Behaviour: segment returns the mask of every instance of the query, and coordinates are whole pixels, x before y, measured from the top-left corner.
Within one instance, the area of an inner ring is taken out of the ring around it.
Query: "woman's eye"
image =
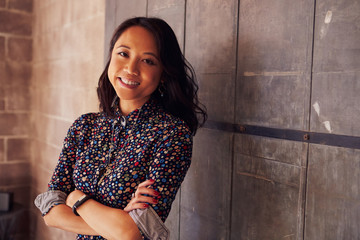
[[[127,57],[128,55],[128,54],[124,52],[120,52],[117,54],[123,57]]]
[[[149,59],[144,59],[143,61],[147,64],[151,65],[155,65],[155,62],[153,60]]]

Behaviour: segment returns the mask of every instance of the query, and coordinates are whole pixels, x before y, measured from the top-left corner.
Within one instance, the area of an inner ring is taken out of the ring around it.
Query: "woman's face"
[[[157,88],[159,84],[163,69],[155,40],[152,34],[144,28],[139,26],[133,26],[123,32],[114,45],[108,70],[108,77],[117,94],[121,101],[121,105],[126,103],[129,104],[135,108],[139,108],[149,99],[151,95]]]

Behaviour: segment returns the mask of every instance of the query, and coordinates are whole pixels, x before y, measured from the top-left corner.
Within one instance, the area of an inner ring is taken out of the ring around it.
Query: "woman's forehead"
[[[140,50],[146,52],[152,52],[158,54],[158,49],[154,35],[149,31],[143,27],[139,26],[132,26],[127,29],[120,35],[115,44],[114,48],[125,47],[131,49],[135,49]]]

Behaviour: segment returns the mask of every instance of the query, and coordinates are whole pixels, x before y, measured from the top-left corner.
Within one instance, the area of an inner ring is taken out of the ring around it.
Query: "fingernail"
[[[150,206],[147,204],[142,205],[146,208]]]
[[[155,191],[154,194],[155,196],[159,196],[160,193]]]
[[[151,182],[155,182],[155,180],[154,179],[150,179]]]

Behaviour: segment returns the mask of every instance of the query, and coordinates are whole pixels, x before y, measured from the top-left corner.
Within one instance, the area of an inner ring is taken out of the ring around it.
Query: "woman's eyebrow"
[[[126,45],[120,45],[115,48],[119,48],[123,47],[128,49],[132,49],[128,46]]]
[[[155,53],[151,52],[145,52],[142,54],[150,55],[154,57],[158,60],[160,61],[159,58]],[[121,48],[131,49],[129,46],[125,45],[120,45],[116,47],[116,49]]]
[[[159,61],[160,61],[158,57],[155,53],[151,52],[145,52],[142,54],[150,55],[157,59]]]

